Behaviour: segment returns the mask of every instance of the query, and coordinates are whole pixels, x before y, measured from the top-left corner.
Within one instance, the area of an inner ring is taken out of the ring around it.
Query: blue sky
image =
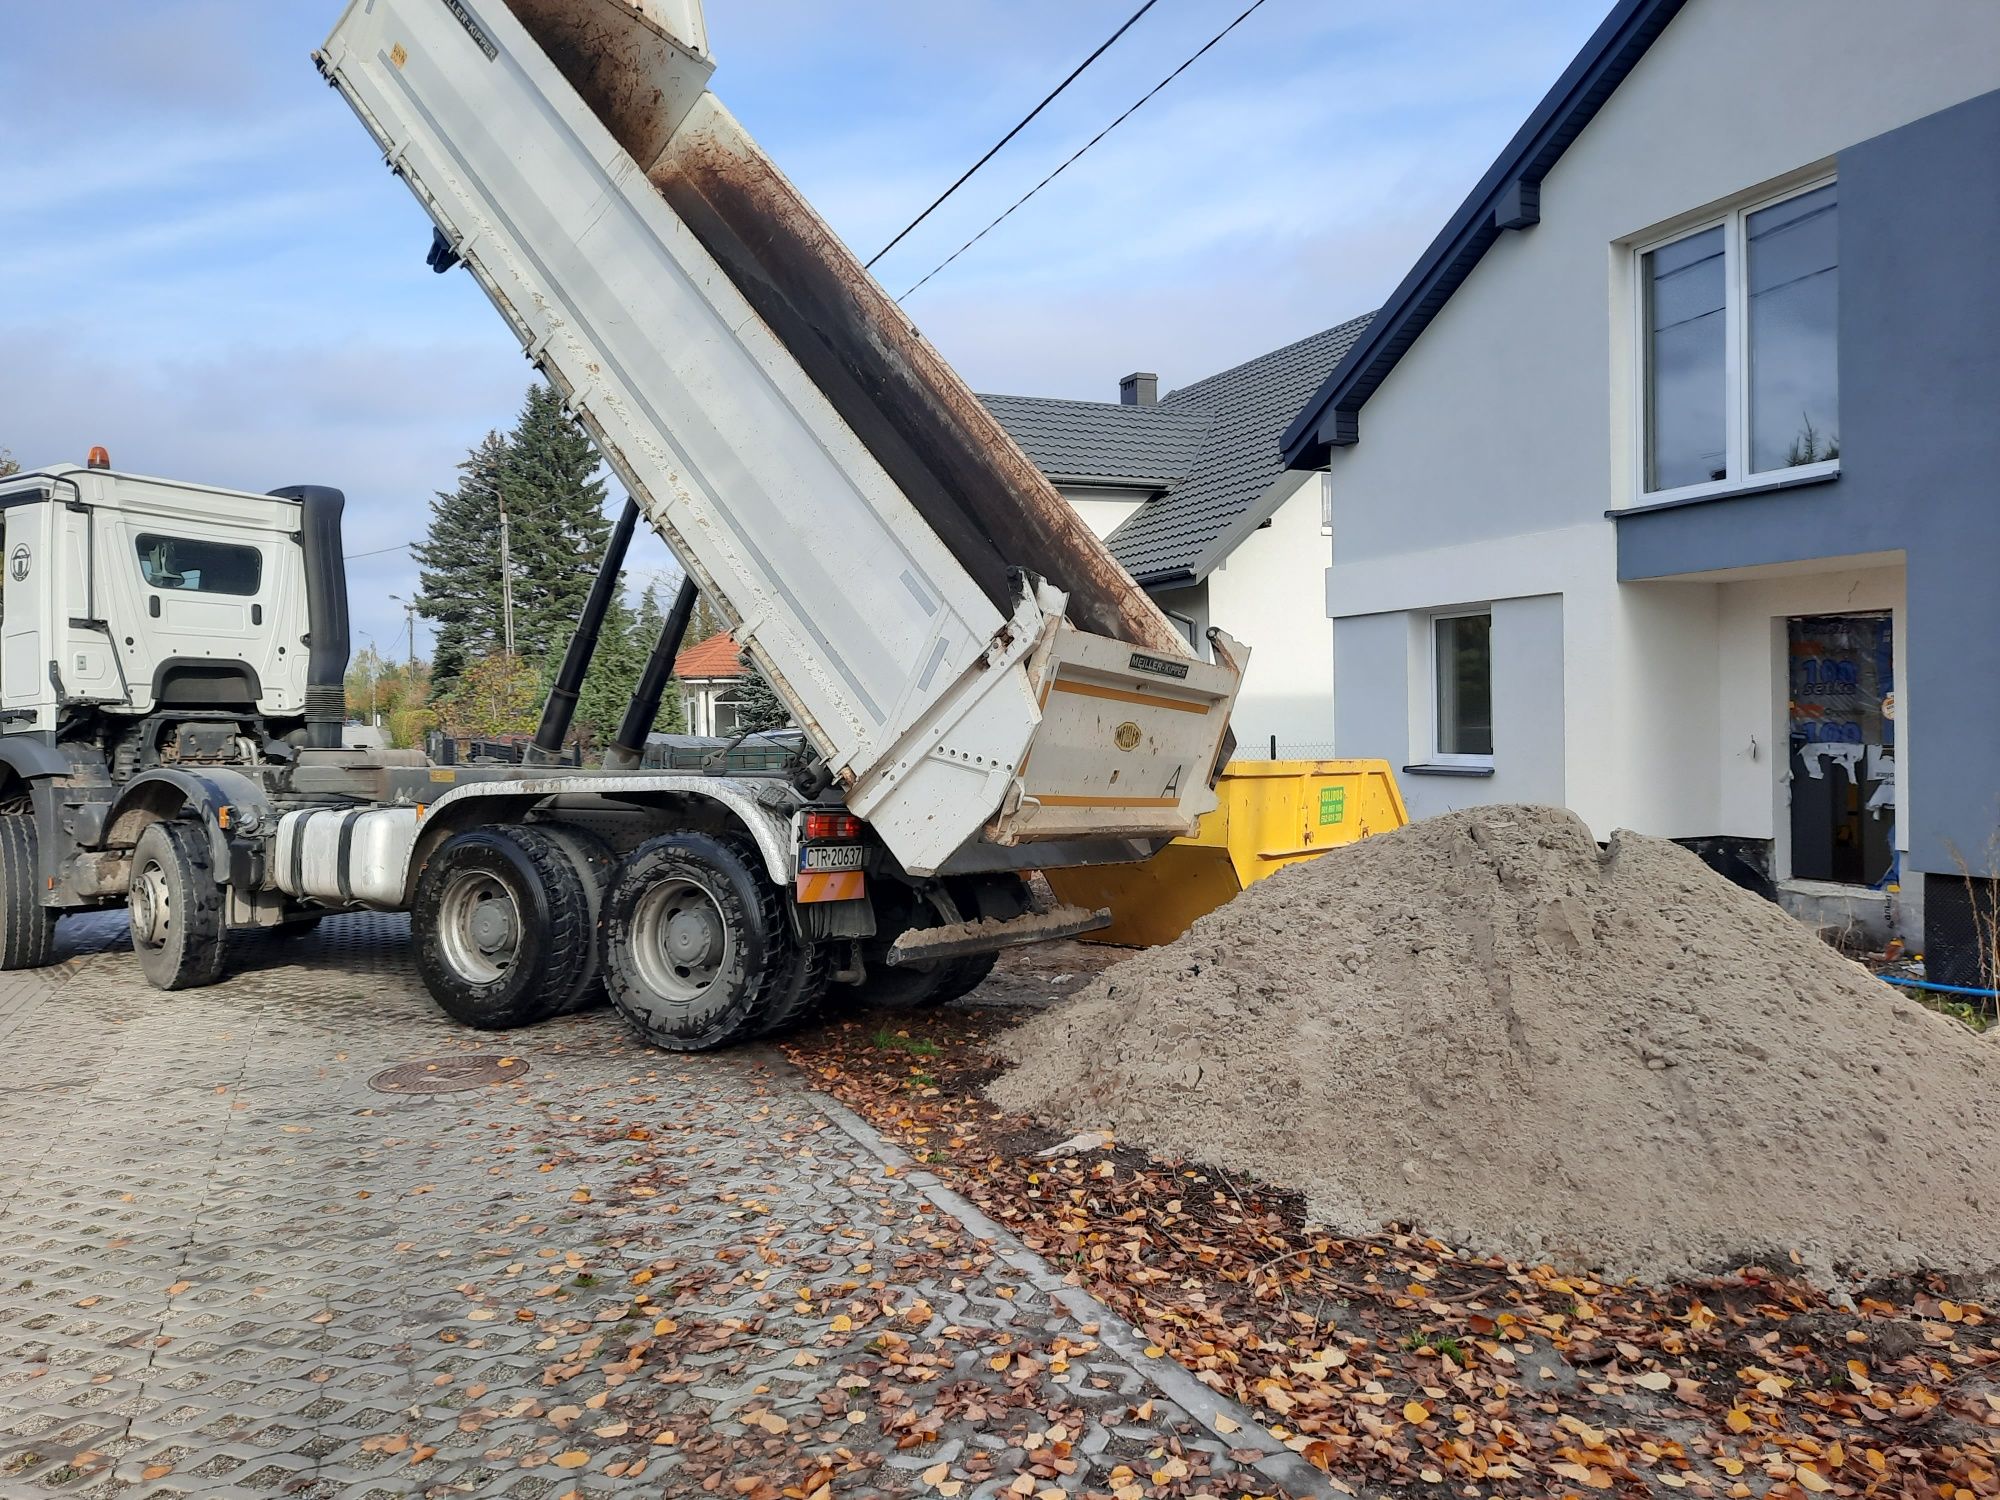
[[[0,245],[0,442],[28,465],[75,459],[102,442],[121,468],[257,490],[313,481],[348,491],[350,568],[358,637],[394,654],[416,569],[397,545],[421,536],[430,496],[485,430],[509,423],[530,375],[510,334],[464,273],[435,278],[423,264],[429,224],[308,59],[339,13],[334,0],[92,0],[88,5],[0,5],[0,199],[10,228]],[[1377,306],[1601,18],[1608,0],[1272,0],[1076,167],[906,304],[922,328],[979,390],[1113,399],[1120,374],[1152,368],[1167,390]],[[1128,0],[709,0],[715,90],[866,259],[1130,13]],[[876,271],[900,294],[1241,10],[1241,0],[1162,0],[1110,53]],[[633,556],[636,583],[671,561],[651,538]]]

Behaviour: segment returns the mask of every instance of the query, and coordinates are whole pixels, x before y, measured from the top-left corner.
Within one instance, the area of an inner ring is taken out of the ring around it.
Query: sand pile
[[[2000,1265],[2000,1055],[1991,1043],[1891,991],[1772,905],[1731,885],[1673,843],[1621,833],[1604,852],[1565,810],[1498,806],[1436,818],[1284,871],[1198,923],[1177,944],[1135,955],[1069,1003],[1010,1035],[1014,1068],[992,1087],[1000,1104],[1304,1190],[1313,1218],[1347,1234],[1401,1221],[1479,1251],[1653,1279],[1798,1252],[1819,1276],[1933,1268],[1976,1273]]]

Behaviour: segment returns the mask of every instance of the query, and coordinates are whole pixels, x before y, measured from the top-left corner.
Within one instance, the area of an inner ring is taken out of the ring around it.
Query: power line
[[[1138,10],[1080,64],[1026,116],[1010,130],[941,195],[867,262],[865,269],[870,269],[926,219],[1011,141],[1156,4],[1158,0],[1145,0]]]
[[[343,560],[348,561],[358,560],[408,550],[417,543],[406,542],[392,546],[354,554],[345,554]]]
[[[900,304],[960,257],[1044,188],[1231,33],[1264,4],[1266,0],[1254,0],[1245,10],[1158,84],[979,232],[896,299]]]

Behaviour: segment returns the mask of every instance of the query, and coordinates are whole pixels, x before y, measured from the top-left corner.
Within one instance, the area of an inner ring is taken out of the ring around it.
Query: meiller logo
[[[1130,658],[1129,665],[1131,669],[1169,678],[1185,679],[1189,676],[1187,663],[1167,660],[1135,652]]]
[[[491,62],[497,59],[498,48],[487,36],[480,25],[461,0],[444,0],[445,4]]]

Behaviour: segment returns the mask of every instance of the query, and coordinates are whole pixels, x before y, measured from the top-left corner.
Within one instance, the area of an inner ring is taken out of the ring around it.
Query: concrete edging
[[[1098,1341],[1229,1448],[1261,1448],[1267,1456],[1249,1467],[1298,1496],[1331,1497],[1338,1495],[1325,1474],[1288,1447],[1243,1405],[1207,1386],[1174,1360],[1146,1355],[1148,1340],[1132,1325],[1082,1287],[1067,1282],[1004,1227],[883,1136],[872,1125],[829,1094],[811,1088],[821,1111],[838,1127],[982,1242],[990,1244],[998,1257],[1080,1320],[1098,1325]],[[1237,1431],[1223,1432],[1215,1423],[1219,1415],[1237,1424]],[[798,1074],[790,1059],[772,1050],[773,1061]]]

